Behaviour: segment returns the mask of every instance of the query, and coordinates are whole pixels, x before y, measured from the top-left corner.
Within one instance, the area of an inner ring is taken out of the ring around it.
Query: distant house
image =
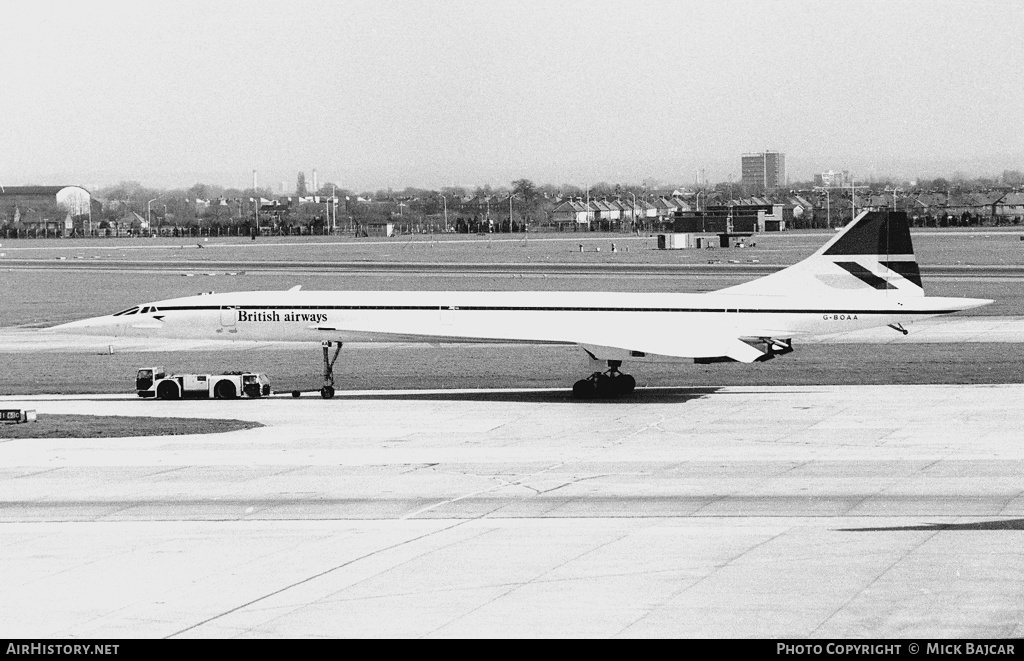
[[[552,210],[551,215],[552,223],[561,228],[564,225],[584,225],[589,224],[589,216],[585,204],[574,198],[568,198],[556,204]]]
[[[1008,192],[1002,199],[996,208],[997,213],[1001,218],[1010,219],[1018,223],[1024,219],[1024,192]]]
[[[676,205],[676,211],[689,211],[694,209],[687,200],[680,196],[675,196],[675,194],[672,198],[673,203]]]
[[[602,213],[602,220],[613,222],[620,220],[621,216],[621,208],[606,199],[602,199],[597,201]]]
[[[974,198],[977,208],[976,215],[980,218],[989,219],[993,224],[997,224],[1008,216],[1004,210],[1006,198],[1011,194],[1005,191],[991,191],[986,193],[978,193],[974,194]]]
[[[683,206],[680,202],[673,198],[660,196],[653,201],[653,205],[656,210],[656,216],[661,221],[667,221],[672,218],[677,211],[682,210]]]
[[[941,192],[930,192],[918,195],[914,201],[912,216],[916,217],[919,216],[936,218],[940,216],[945,217],[948,198],[948,194]]]
[[[141,215],[135,212],[128,212],[119,218],[108,223],[107,236],[135,236],[148,234],[150,229],[150,223]]]
[[[37,217],[19,218],[15,224],[18,229],[23,229],[34,234],[42,233],[46,235],[68,235],[74,226],[69,212],[63,217]]]
[[[923,218],[932,224],[944,225],[948,223],[956,224],[997,223],[1003,218],[1008,217],[1012,218],[1012,213],[1005,210],[1006,201],[1012,193],[1001,191],[950,194],[943,192],[930,192],[917,195],[910,210],[914,218]],[[1024,217],[1024,208],[1021,213]]]
[[[785,198],[786,203],[792,208],[792,214],[794,222],[799,226],[809,227],[815,220],[815,209],[814,204],[805,198],[799,195],[790,195]]]
[[[640,217],[647,220],[652,221],[656,219],[658,215],[658,209],[654,204],[646,200],[637,199],[637,204],[640,211]]]
[[[614,199],[606,201],[613,210],[613,213],[617,214],[617,219],[622,223],[630,223],[633,219],[633,208],[627,203],[622,202],[621,199]]]
[[[492,200],[491,196],[481,195],[464,198],[458,203],[457,208],[458,212],[464,214],[471,216],[484,216],[490,212],[493,201],[495,205],[495,208],[499,208],[496,201]]]
[[[865,208],[883,209],[888,208],[892,208],[892,196],[888,193],[882,193],[880,194],[871,194],[862,198],[863,203],[862,207]]]
[[[594,220],[596,223],[592,228],[599,230],[607,230],[612,229],[612,208],[604,199],[591,199],[591,205],[594,212]]]
[[[992,209],[990,201],[987,195],[983,193],[969,193],[967,194],[954,194],[948,197],[945,212],[946,218],[956,220],[955,224],[959,224],[961,219],[968,222],[973,218],[989,218],[992,214]]]

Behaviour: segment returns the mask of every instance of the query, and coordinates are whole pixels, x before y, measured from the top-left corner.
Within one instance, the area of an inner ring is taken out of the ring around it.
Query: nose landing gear
[[[323,386],[320,391],[321,397],[327,399],[333,398],[335,393],[334,384],[333,366],[339,355],[342,348],[342,342],[324,341],[322,344],[324,368],[323,377]],[[329,358],[329,349],[333,343],[337,345],[334,353],[333,358]]]
[[[595,372],[587,378],[577,381],[573,387],[573,397],[580,399],[607,398],[628,394],[635,389],[636,382],[633,376],[618,371],[622,361],[616,360],[607,360],[609,369],[604,372]]]

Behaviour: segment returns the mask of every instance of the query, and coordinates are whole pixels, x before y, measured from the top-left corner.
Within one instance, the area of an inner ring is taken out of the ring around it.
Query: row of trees
[[[135,214],[152,221],[154,229],[163,225],[179,227],[205,226],[224,227],[256,222],[258,207],[260,225],[286,229],[301,228],[316,230],[337,226],[356,226],[392,222],[407,226],[416,219],[435,218],[443,222],[448,211],[450,228],[460,216],[468,224],[475,216],[497,214],[503,209],[497,201],[513,196],[514,212],[521,222],[535,222],[543,215],[541,201],[551,199],[556,190],[550,186],[543,192],[527,179],[517,180],[510,188],[479,187],[471,191],[464,188],[451,187],[436,191],[416,188],[356,192],[327,183],[315,191],[307,191],[309,197],[320,197],[319,202],[301,203],[295,195],[291,201],[264,188],[250,189],[227,188],[200,183],[186,189],[160,190],[131,181],[95,191],[95,196],[103,201],[103,213],[96,223],[115,224]],[[468,211],[464,202],[467,197],[488,200],[483,206]]]

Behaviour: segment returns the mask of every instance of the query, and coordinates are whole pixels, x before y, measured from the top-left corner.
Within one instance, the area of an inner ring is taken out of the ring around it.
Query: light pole
[[[887,192],[893,192],[893,204],[892,208],[894,212],[897,208],[897,192],[902,189],[897,188],[899,187],[894,187],[891,189],[887,189],[889,188],[883,189]]]
[[[512,201],[515,193],[510,193],[509,200],[509,230],[512,234],[513,222],[513,208]]]
[[[160,199],[166,195],[165,193],[147,202],[147,222],[149,226],[151,233],[152,231],[151,208],[152,202]]]
[[[867,188],[867,186],[856,186],[855,180],[851,179],[850,183],[851,195],[851,221],[856,218],[856,190],[859,188]]]
[[[816,187],[815,190],[819,191],[823,191],[826,193],[827,213],[827,228],[831,230],[830,204],[830,193],[828,187]]]
[[[633,203],[633,208],[632,206],[633,212],[633,226],[638,228],[637,214],[637,210],[636,197],[635,193],[629,193],[632,197]]]
[[[591,219],[590,196],[590,190],[588,185],[586,193],[586,218],[589,232],[591,229]]]
[[[439,195],[442,197],[444,209],[445,233],[448,233],[449,229],[447,207],[446,196],[442,194]]]
[[[855,198],[856,194],[856,190],[855,181],[851,179],[851,223],[856,217],[856,200]]]

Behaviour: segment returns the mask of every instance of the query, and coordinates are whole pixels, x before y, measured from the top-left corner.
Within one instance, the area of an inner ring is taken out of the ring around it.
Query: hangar
[[[93,211],[99,214],[101,207],[88,190],[79,186],[70,185],[66,186],[0,186],[0,225],[6,233],[23,231],[30,232],[53,232],[58,235],[68,236],[74,233],[86,233],[90,228],[90,221]]]

